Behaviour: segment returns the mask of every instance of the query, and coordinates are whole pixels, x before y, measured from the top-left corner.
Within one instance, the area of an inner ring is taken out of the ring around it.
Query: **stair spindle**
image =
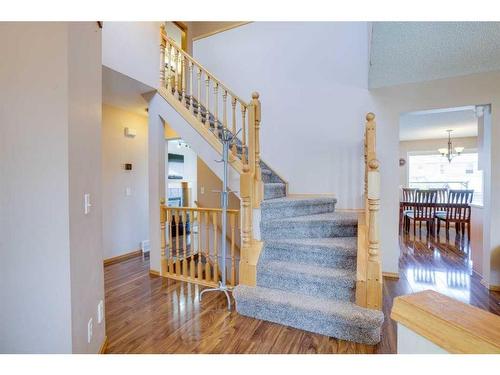
[[[197,117],[200,122],[202,122],[201,109],[201,82],[202,72],[201,67],[198,67],[197,78],[197,91],[198,95],[197,100],[197,104],[198,108]]]
[[[209,214],[207,210],[205,213],[205,223],[206,239],[205,243],[206,247],[205,252],[205,280],[207,281],[211,281],[211,277],[210,256],[210,230],[209,232],[210,226]]]
[[[213,255],[214,261],[213,281],[218,282],[219,280],[219,269],[218,248],[218,242],[217,238],[218,238],[217,212],[213,212],[212,214],[213,228],[213,239],[214,257]]]
[[[174,95],[177,97],[175,98],[179,98],[179,55],[179,51],[176,47],[175,49],[175,59],[174,78],[174,89],[175,87]]]
[[[181,57],[181,83],[182,99],[182,103],[186,106],[186,59],[182,54]]]
[[[169,249],[168,270],[169,275],[174,273],[173,256],[173,249],[172,228],[172,211],[169,209],[167,212],[167,217],[168,227],[167,225],[169,236],[169,240],[168,245]]]
[[[236,98],[232,97],[231,103],[232,107],[232,131],[233,135],[236,135],[237,134],[236,125]],[[238,142],[233,142],[232,148],[232,152],[234,156],[237,156],[237,147],[236,143]]]
[[[245,117],[246,119],[246,107],[242,104],[241,104],[242,124],[242,129],[241,127],[242,133],[242,144],[241,159],[243,164],[247,164],[247,153],[246,148],[247,150],[246,139],[246,125],[245,127],[246,122]]]
[[[235,215],[234,213],[229,215],[230,226],[230,230],[231,242],[230,246],[231,252],[230,250],[231,256],[231,285],[236,286],[236,269],[235,248],[235,229],[236,213]]]
[[[226,131],[227,127],[227,90],[224,90],[223,93],[222,97],[223,99],[223,127]]]
[[[191,61],[189,61],[189,76],[190,80],[189,89],[190,96],[189,94],[190,101],[189,108],[190,112],[194,114],[193,97],[193,62]]]
[[[160,36],[161,40],[160,45],[160,87],[163,88],[165,87],[165,58],[166,42],[162,34],[163,34],[165,30],[165,26],[161,24],[160,31]]]
[[[205,82],[206,84],[206,94],[205,113],[205,124],[208,129],[210,128],[209,107],[210,109],[209,103],[210,103],[209,99],[210,95],[210,76],[207,75],[206,78]]]
[[[175,265],[176,273],[179,277],[180,275],[180,256],[181,258],[180,249],[180,235],[179,237],[180,229],[180,211],[176,210],[175,218],[176,228],[176,260]]]
[[[218,92],[219,85],[218,82],[213,81],[215,82],[214,87],[214,134],[218,137]]]
[[[189,264],[190,278],[193,279],[195,278],[195,273],[196,269],[194,257],[195,257],[194,235],[194,211],[190,209],[189,213],[190,235],[190,242],[189,246],[190,254],[190,262]]]
[[[182,269],[182,273],[185,278],[187,275],[188,256],[187,255],[187,241],[188,237],[186,231],[187,233],[187,215],[186,210],[182,210],[182,217],[183,225],[182,224],[183,231],[183,252]]]
[[[168,45],[168,54],[167,59],[168,57],[167,73],[167,90],[170,95],[172,92],[172,83],[171,79],[172,79],[171,73],[172,67],[172,46],[169,42]]]

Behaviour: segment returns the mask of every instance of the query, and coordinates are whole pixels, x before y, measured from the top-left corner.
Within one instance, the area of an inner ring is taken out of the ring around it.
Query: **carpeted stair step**
[[[265,183],[264,186],[264,200],[270,199],[279,198],[286,196],[286,185],[283,183]]]
[[[237,312],[243,315],[290,326],[296,328],[337,338],[371,345],[380,342],[381,327],[384,319],[382,311],[368,309],[358,306],[353,303],[331,300],[294,293],[260,287],[252,287],[239,285],[234,290]]]
[[[257,285],[266,288],[276,289],[324,298],[332,298],[344,301],[354,301],[356,275],[355,271],[349,270],[296,263],[293,259],[287,262],[279,261],[268,261],[262,258],[259,262],[257,274]]]
[[[278,219],[265,221],[261,221],[261,238],[265,241],[275,239],[316,238],[339,237],[353,237],[357,235],[357,215],[352,213],[346,213],[333,212],[327,213]]]
[[[264,260],[287,261],[292,259],[297,262],[312,265],[328,267],[343,268],[349,270],[356,270],[357,242],[357,237],[337,237],[335,238],[290,239],[274,240],[267,240],[264,245],[260,258]]]
[[[261,217],[263,221],[283,218],[301,216],[324,213],[330,212],[334,212],[337,200],[333,197],[311,198],[296,198],[284,197],[282,198],[272,199],[262,202],[261,207]]]

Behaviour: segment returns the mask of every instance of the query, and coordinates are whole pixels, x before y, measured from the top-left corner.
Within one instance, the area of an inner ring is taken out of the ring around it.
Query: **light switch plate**
[[[98,305],[97,313],[98,321],[99,324],[102,323],[104,316],[104,305],[103,300],[100,300],[99,304]]]
[[[130,187],[126,187],[125,191],[125,195],[127,196],[131,196],[132,194],[131,189]]]
[[[91,317],[90,320],[88,322],[88,343],[90,343],[92,339],[93,329],[93,320]]]
[[[90,195],[89,193],[85,193],[84,196],[84,213],[85,215],[89,214],[91,205],[90,199]]]

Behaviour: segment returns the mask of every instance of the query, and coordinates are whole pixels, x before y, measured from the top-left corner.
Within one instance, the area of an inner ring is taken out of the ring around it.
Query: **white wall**
[[[0,121],[2,134],[0,138],[0,299],[2,303],[0,310],[0,352],[50,352],[71,353],[71,326],[68,181],[68,155],[67,100],[67,42],[66,23],[0,23],[0,44],[3,57],[0,61]]]
[[[103,22],[102,37],[102,64],[116,71],[128,76],[149,86],[156,89],[159,83],[159,60],[160,28],[161,22],[107,22]]]
[[[100,192],[100,94],[101,90],[100,31],[95,22],[82,23],[0,23],[0,44],[3,54],[0,64],[0,106],[2,133],[0,140],[0,294],[0,352],[50,353],[97,352],[104,337],[104,323],[97,324],[97,302],[103,298]],[[90,215],[83,216],[83,192],[91,193],[94,206]],[[87,344],[86,325],[90,317],[94,317],[94,336],[91,343]]]
[[[141,241],[148,239],[148,217],[147,144],[148,138],[147,129],[148,117],[134,114],[113,106],[103,105],[102,137],[103,213],[103,254],[106,259],[139,249]],[[133,138],[125,136],[124,131],[125,126],[137,130],[137,135]],[[132,163],[133,167],[131,171],[124,170],[124,163]],[[126,188],[130,188],[131,196],[126,196]]]
[[[68,77],[69,95],[68,99],[69,151],[69,185],[71,292],[72,318],[72,353],[98,353],[105,336],[105,321],[99,324],[97,318],[97,308],[99,301],[104,301],[104,286],[102,240],[101,157],[101,94],[102,90],[101,39],[101,32],[95,22],[68,22],[69,48],[68,61],[69,73]],[[86,192],[90,194],[92,205],[90,213],[85,216],[83,208],[83,197]],[[91,342],[87,343],[87,323],[91,317],[93,321],[93,337]]]
[[[339,208],[358,208],[361,204],[363,174],[362,168],[364,117],[370,109],[367,87],[368,57],[368,27],[366,23],[303,22],[299,23],[279,22],[254,22],[228,31],[195,41],[193,46],[194,56],[206,67],[244,99],[250,100],[252,91],[259,91],[262,104],[261,142],[262,158],[288,180],[291,193],[336,193]]]
[[[381,231],[381,247],[384,271],[397,273],[399,254],[397,235],[398,228],[399,144],[399,118],[402,113],[420,110],[492,103],[492,142],[498,142],[500,138],[500,121],[497,114],[500,109],[500,73],[494,72],[391,87],[367,91],[368,43],[368,32],[366,23],[276,23],[256,22],[194,42],[194,56],[205,66],[243,98],[248,98],[253,90],[260,91],[262,104],[262,158],[290,181],[290,193],[335,193],[339,200],[339,207],[355,208],[360,206],[362,189],[362,139],[365,113],[372,110],[377,116],[377,155],[381,163],[382,196],[380,213]],[[484,271],[486,281],[500,285],[500,232],[493,230],[488,236],[491,243],[487,248],[489,253],[485,258],[491,273]],[[492,147],[491,192],[500,191],[500,167],[500,147]],[[491,194],[491,221],[485,220],[493,228],[500,227],[500,194]],[[303,144],[309,145],[309,152],[296,152],[303,149]]]

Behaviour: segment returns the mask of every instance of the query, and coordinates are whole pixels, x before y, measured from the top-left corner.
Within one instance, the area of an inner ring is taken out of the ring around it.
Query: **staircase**
[[[356,279],[357,231],[357,214],[335,212],[335,198],[301,199],[286,198],[265,200],[262,204],[261,235],[264,245],[257,267],[257,283],[255,287],[240,285],[235,288],[234,293],[237,309],[240,314],[338,338],[368,344],[375,344],[379,342],[381,329],[384,317],[381,311],[360,307],[354,303]]]
[[[240,177],[241,223],[241,250],[238,285],[233,289],[237,313],[345,340],[374,345],[379,342],[384,318],[381,308],[382,280],[380,266],[378,231],[379,174],[375,151],[375,126],[373,114],[368,114],[365,135],[365,209],[362,215],[335,211],[336,199],[332,197],[314,198],[287,197],[287,183],[260,158],[260,109],[259,94],[253,93],[251,102],[244,102],[162,32],[160,82],[159,94],[219,153],[221,149],[221,131],[230,131],[239,137],[231,152],[231,165]],[[260,225],[260,239],[254,238],[253,225]],[[253,222],[254,212],[260,209],[260,222]],[[194,282],[195,277],[187,274],[181,280]],[[238,121],[237,108],[242,112]]]

